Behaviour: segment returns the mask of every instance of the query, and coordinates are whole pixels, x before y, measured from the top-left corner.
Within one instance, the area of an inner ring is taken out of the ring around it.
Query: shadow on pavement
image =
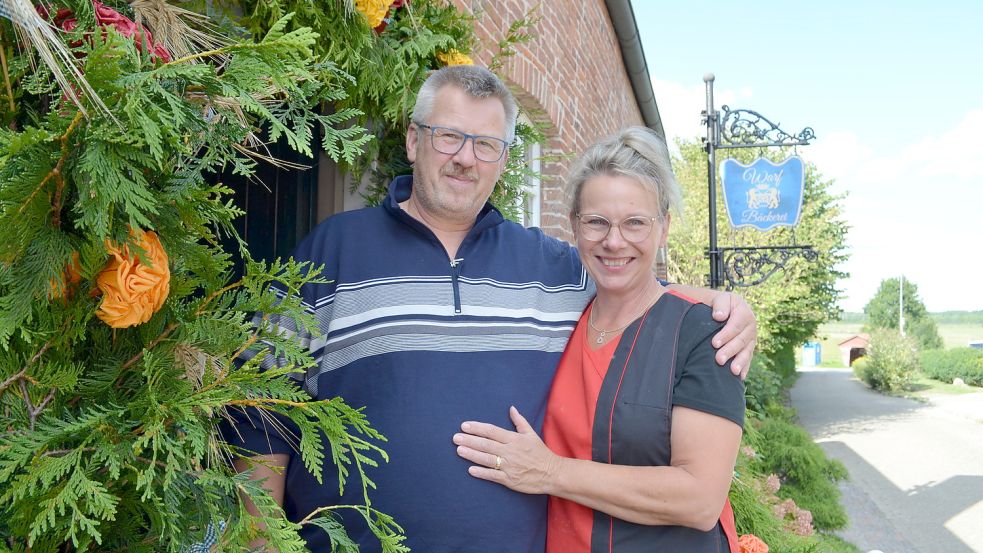
[[[975,553],[973,549],[944,526],[949,520],[983,499],[983,476],[958,475],[938,483],[921,486],[909,491],[902,491],[842,442],[828,441],[819,443],[830,457],[840,460],[849,468],[850,481],[841,487],[843,502],[850,517],[850,526],[839,534],[865,551],[875,549],[888,553]],[[888,512],[883,511],[876,505],[882,505]],[[904,513],[918,513],[916,517]]]

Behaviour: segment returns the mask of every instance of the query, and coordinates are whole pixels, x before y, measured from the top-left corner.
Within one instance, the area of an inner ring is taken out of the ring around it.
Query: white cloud
[[[956,127],[937,136],[929,136],[905,149],[904,157],[917,166],[919,175],[925,177],[953,177],[966,179],[983,176],[983,143],[979,138],[979,131],[983,126],[983,108],[969,111]]]
[[[701,113],[706,107],[706,96],[705,85],[686,86],[673,82],[652,78],[652,84],[669,145],[673,144],[676,138],[691,139],[705,136],[706,129],[701,120]],[[714,105],[718,110],[721,105],[734,103],[738,96],[734,91],[726,89],[714,89]],[[749,97],[754,93],[751,89],[745,88],[740,91],[741,97]]]
[[[843,205],[846,217],[852,227],[848,239],[852,258],[842,267],[852,275],[841,284],[849,296],[841,303],[846,310],[858,311],[874,293],[880,281],[903,273],[919,286],[920,294],[929,311],[983,309],[983,297],[974,288],[954,285],[961,279],[983,274],[983,257],[963,250],[969,243],[971,250],[983,242],[983,227],[979,222],[979,206],[983,205],[983,188],[979,185],[983,170],[983,145],[976,136],[983,123],[983,110],[975,109],[968,112],[956,126],[927,136],[888,155],[874,152],[860,136],[848,131],[831,133],[804,154],[825,175],[837,178],[837,189],[850,192]]]
[[[851,174],[862,164],[869,162],[873,156],[872,150],[861,143],[857,134],[851,131],[835,131],[820,136],[809,146],[800,149],[802,157],[809,161],[813,162],[825,177],[832,178],[839,180]]]
[[[893,187],[899,179],[932,178],[967,180],[983,176],[983,142],[979,138],[979,129],[983,127],[983,109],[976,109],[968,112],[955,127],[935,135],[929,135],[891,155],[876,155],[853,131],[836,131],[821,137],[803,151],[803,156],[814,162],[824,175],[836,178],[850,178],[868,188]]]

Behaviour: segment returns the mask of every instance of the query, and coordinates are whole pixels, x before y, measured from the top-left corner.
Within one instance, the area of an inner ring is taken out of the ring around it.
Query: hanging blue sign
[[[749,226],[764,231],[777,226],[796,226],[799,221],[803,197],[804,175],[802,159],[795,155],[776,165],[768,159],[759,158],[749,165],[744,165],[732,159],[725,160],[722,165],[722,184],[726,208],[730,224],[735,227]]]

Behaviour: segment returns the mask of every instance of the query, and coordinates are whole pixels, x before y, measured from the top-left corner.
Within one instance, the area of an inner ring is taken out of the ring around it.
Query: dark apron
[[[684,318],[693,303],[667,292],[643,317],[628,327],[622,335],[605,377],[598,397],[592,435],[592,460],[604,463],[635,466],[669,466],[671,457],[670,438],[673,391],[679,333]],[[729,538],[737,542],[729,499],[716,526],[709,533],[681,526],[643,525],[624,521],[595,510],[594,514],[591,543],[591,553],[679,552],[696,553],[730,553]]]

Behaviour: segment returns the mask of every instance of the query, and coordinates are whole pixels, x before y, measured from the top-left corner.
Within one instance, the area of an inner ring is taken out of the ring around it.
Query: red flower
[[[376,34],[381,34],[387,27],[387,26],[392,20],[395,10],[405,5],[409,5],[410,0],[395,0],[389,7],[387,14],[382,20],[382,22],[373,29]]]
[[[56,13],[53,23],[57,26],[66,31],[71,31],[75,29],[77,25],[77,19],[73,16],[73,12],[67,8],[60,8]]]
[[[118,12],[96,0],[94,3],[96,19],[99,24],[105,26],[111,25],[122,35],[134,39],[138,50],[143,53],[145,45],[151,56],[162,59],[165,63],[171,61],[171,57],[168,51],[163,46],[154,43],[153,37],[149,31]]]
[[[145,47],[152,57],[160,59],[165,62],[171,61],[171,55],[164,46],[155,43],[151,34],[145,27],[136,23],[113,9],[96,0],[93,2],[97,24],[101,26],[111,26],[124,36],[133,39],[139,52],[143,52]],[[59,8],[52,21],[53,25],[69,32],[77,28],[78,23],[72,11],[67,8]],[[50,13],[45,6],[37,6],[36,10],[43,19],[50,19]],[[74,47],[80,46],[81,42],[77,42],[70,45]]]

